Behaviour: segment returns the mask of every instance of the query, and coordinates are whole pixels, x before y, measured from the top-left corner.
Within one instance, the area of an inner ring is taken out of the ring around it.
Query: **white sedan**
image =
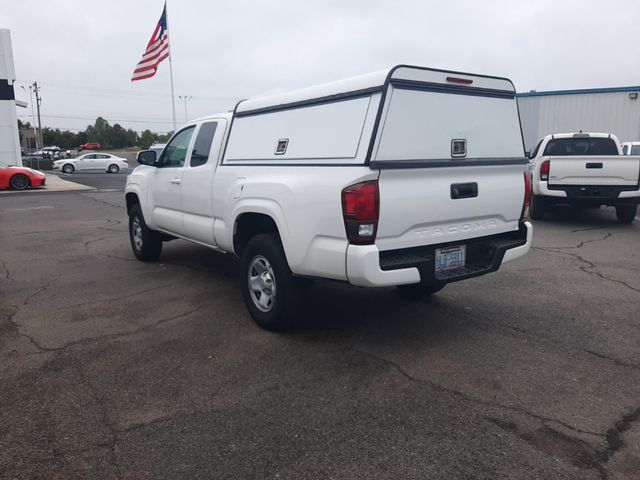
[[[127,170],[129,167],[126,159],[109,154],[103,153],[90,153],[71,159],[67,159],[57,160],[53,162],[53,170],[60,170],[69,175],[75,171],[104,171],[110,173],[117,173],[121,170]]]

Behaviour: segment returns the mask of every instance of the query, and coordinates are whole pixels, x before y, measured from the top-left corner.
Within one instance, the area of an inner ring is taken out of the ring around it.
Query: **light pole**
[[[185,120],[185,124],[188,120],[187,107],[187,102],[191,100],[194,97],[190,96],[186,96],[180,95],[179,98],[180,101],[184,103]]]
[[[33,101],[33,92],[32,90],[33,86],[29,85],[30,102],[31,108],[32,120],[31,124],[33,129],[36,150],[41,150],[38,146],[38,137],[36,127],[35,119],[35,115]],[[24,86],[21,86],[21,87],[26,94],[26,90]]]

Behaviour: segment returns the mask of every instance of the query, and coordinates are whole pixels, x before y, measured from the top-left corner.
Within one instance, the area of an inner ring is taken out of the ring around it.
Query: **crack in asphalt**
[[[619,284],[635,292],[640,293],[640,288],[635,287],[624,281],[606,275],[598,271],[598,266],[594,263],[575,253],[564,251],[559,251],[553,247],[531,247],[534,249],[541,251],[570,256],[585,264],[585,265],[577,267],[583,272],[611,282]]]
[[[623,437],[624,432],[630,429],[634,422],[640,420],[640,407],[638,407],[633,410],[623,415],[620,420],[615,423],[613,427],[606,432],[607,447],[601,451],[600,460],[604,463],[608,462],[615,454],[618,451],[625,445],[622,437]]]
[[[415,377],[406,371],[402,366],[397,363],[369,352],[360,349],[354,348],[355,352],[376,360],[393,368],[404,377],[413,382],[430,386],[438,390],[444,391],[467,401],[485,406],[513,411],[521,413],[544,422],[553,422],[561,425],[570,430],[580,433],[598,436],[603,436],[603,433],[580,429],[567,423],[555,418],[542,416],[529,411],[521,407],[496,403],[480,399],[469,395],[463,392],[440,385],[432,381]]]
[[[56,276],[50,280],[37,289],[35,292],[29,295],[24,299],[23,304],[24,306],[28,305],[33,298],[49,289],[53,284],[56,281],[60,278],[60,276]]]
[[[119,478],[120,467],[117,460],[117,454],[116,450],[118,442],[118,432],[114,425],[109,418],[106,400],[100,396],[96,387],[91,382],[82,369],[80,359],[76,359],[75,367],[82,382],[90,391],[99,410],[100,420],[102,424],[106,427],[110,434],[110,440],[104,445],[109,448],[110,454],[110,462],[116,473],[116,478]]]
[[[481,315],[475,312],[476,318],[472,317],[468,317],[473,323],[481,329],[487,332],[491,332],[490,326],[497,326],[517,333],[523,335],[542,340],[549,343],[560,346],[566,349],[571,347],[564,343],[558,340],[554,337],[550,337],[532,332],[520,327],[515,326],[505,322],[492,320],[482,321],[477,321],[477,317]],[[640,369],[640,364],[637,364],[623,361],[589,349],[572,348],[572,350],[577,353],[579,352],[586,353],[611,362],[618,366],[636,369]]]
[[[25,333],[21,332],[20,327],[14,318],[20,310],[20,306],[16,305],[12,305],[13,311],[6,317],[6,321],[13,327],[14,331],[17,336],[25,338],[41,353],[49,351],[46,347],[41,346],[33,337]]]
[[[7,265],[6,261],[2,259],[0,259],[0,267],[1,267],[4,274],[5,279],[13,282],[17,282],[16,281],[12,276],[11,272]]]
[[[164,285],[161,285],[145,289],[132,292],[122,295],[100,299],[91,300],[86,302],[82,302],[74,304],[67,304],[59,308],[59,310],[66,310],[72,308],[89,305],[93,305],[97,303],[101,303],[118,301],[124,299],[153,291],[164,289],[170,287],[174,287],[176,283],[172,283]]]
[[[90,244],[101,241],[106,239],[119,237],[121,235],[115,236],[117,235],[110,235],[108,236],[104,236],[96,239],[92,239],[85,242],[84,243],[84,247],[87,248]]]
[[[76,193],[74,194],[83,198],[88,198],[94,201],[94,202],[106,205],[112,208],[117,208],[122,209],[126,206],[123,204],[114,204],[105,200],[102,200],[86,194],[82,193]],[[90,192],[95,194],[100,192],[95,191],[97,192]]]
[[[590,468],[597,469],[603,480],[608,479],[610,474],[606,467],[607,462],[620,450],[624,447],[623,434],[636,422],[640,420],[640,407],[624,414],[613,426],[604,433],[581,429],[556,418],[543,416],[529,411],[521,407],[497,403],[480,399],[469,395],[461,391],[446,387],[429,380],[419,378],[412,375],[408,372],[398,363],[364,350],[352,348],[353,351],[392,368],[410,382],[427,385],[437,390],[446,392],[466,401],[492,408],[502,409],[520,413],[538,420],[544,424],[555,423],[577,433],[586,434],[604,438],[606,442],[606,447],[602,449],[594,448],[579,438],[569,437],[574,440],[582,443],[592,451]]]
[[[542,249],[551,249],[556,250],[573,249],[577,249],[581,248],[585,245],[592,243],[604,241],[608,239],[612,236],[617,233],[622,233],[620,232],[608,232],[604,237],[600,238],[586,240],[581,242],[574,246],[557,246],[537,247],[535,248]]]

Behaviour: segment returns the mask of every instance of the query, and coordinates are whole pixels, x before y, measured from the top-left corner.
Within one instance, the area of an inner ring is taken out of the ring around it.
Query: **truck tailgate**
[[[381,169],[379,178],[380,200],[380,213],[376,244],[381,251],[459,241],[517,230],[522,209],[524,193],[524,165],[494,165],[490,166],[462,166],[443,168]]]
[[[574,185],[631,186],[638,185],[640,172],[640,156],[621,156],[586,156],[582,157],[572,156],[556,156],[544,157],[541,161],[550,160],[550,165],[548,185]]]

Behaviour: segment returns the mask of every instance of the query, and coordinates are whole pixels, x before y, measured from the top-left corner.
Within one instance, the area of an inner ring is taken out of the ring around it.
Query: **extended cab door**
[[[213,246],[217,245],[214,238],[213,191],[213,182],[222,143],[226,127],[226,119],[214,119],[205,121],[198,126],[188,164],[185,168],[182,179],[182,200],[183,220],[185,236],[189,238]]]
[[[183,234],[183,218],[181,196],[181,186],[185,163],[189,150],[195,126],[190,126],[175,134],[163,151],[156,164],[157,167],[149,177],[149,190],[151,210],[151,224],[156,228],[181,235]]]

